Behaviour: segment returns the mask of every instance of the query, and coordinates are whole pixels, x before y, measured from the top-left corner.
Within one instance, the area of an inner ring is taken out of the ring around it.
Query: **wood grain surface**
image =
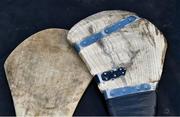
[[[67,42],[66,38],[68,30],[58,29],[48,29],[39,32],[31,36],[21,43],[9,56],[6,61],[4,66],[5,68],[6,74],[11,91],[17,116],[72,116],[73,113],[83,93],[91,80],[91,76],[81,60],[80,60],[78,56]]]
[[[112,89],[120,87],[129,86],[138,84],[143,83],[155,82],[159,81],[163,69],[163,65],[167,46],[166,40],[160,31],[151,23],[147,20],[143,18],[127,26],[122,29],[107,36],[103,39],[81,50],[79,54],[83,60],[86,64],[91,74],[94,75],[118,67],[123,66],[121,67],[126,67],[127,71],[125,76],[117,79],[108,81],[99,85],[100,90]],[[137,14],[125,11],[115,10],[110,11],[105,11],[97,13],[82,20],[72,27],[68,34],[68,39],[71,44],[73,44],[79,41],[84,39],[84,38],[102,30],[107,26],[111,25],[116,22],[131,15],[135,15]]]

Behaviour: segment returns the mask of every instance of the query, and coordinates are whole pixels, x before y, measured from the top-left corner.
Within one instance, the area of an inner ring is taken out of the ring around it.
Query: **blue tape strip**
[[[102,39],[106,36],[114,32],[116,32],[116,31],[121,29],[127,25],[137,20],[139,18],[136,16],[130,16],[126,18],[117,22],[110,26],[108,26],[103,30],[97,33],[93,34],[92,35],[85,38],[81,41],[77,43],[76,42],[74,46],[76,50],[78,53],[82,50],[80,49],[83,49],[85,47],[86,47]]]
[[[156,89],[157,82],[153,82],[155,83],[144,83],[139,85],[131,86],[120,88],[109,90],[107,90],[103,92],[105,97],[105,99],[109,99],[122,96],[132,94],[143,92],[151,91]]]

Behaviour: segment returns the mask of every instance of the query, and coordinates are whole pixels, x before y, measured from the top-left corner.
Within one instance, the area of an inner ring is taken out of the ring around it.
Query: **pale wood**
[[[145,19],[140,19],[134,23],[106,37],[102,40],[87,47],[81,50],[80,55],[83,60],[86,64],[88,68],[92,75],[106,71],[111,70],[114,66],[117,67],[122,66],[128,68],[125,76],[121,78],[101,84],[99,86],[100,90],[104,90],[109,89],[121,87],[134,85],[142,83],[157,82],[160,78],[162,73],[163,65],[167,44],[165,39],[161,32],[151,23]],[[135,15],[137,14],[125,11],[115,10],[110,11],[104,11],[93,15],[86,18],[82,20],[71,28],[68,34],[68,39],[71,44],[75,43],[92,34],[100,31],[104,28],[120,20],[121,19],[131,15]]]
[[[72,116],[75,109],[82,95],[89,83],[92,77],[91,76],[81,60],[77,54],[67,42],[66,38],[67,34],[67,30],[59,29],[48,29],[39,32],[33,35],[28,38],[17,47],[9,56],[6,61],[4,65],[8,82],[10,87],[14,103],[16,114],[18,116]]]

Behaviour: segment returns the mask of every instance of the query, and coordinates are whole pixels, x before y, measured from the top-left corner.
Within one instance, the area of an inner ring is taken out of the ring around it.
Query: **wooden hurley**
[[[10,87],[14,103],[16,114],[18,116],[72,116],[75,109],[82,95],[89,83],[91,79],[91,77],[88,71],[79,58],[76,53],[67,42],[66,38],[68,30],[58,29],[48,29],[39,32],[31,36],[21,43],[9,56],[6,61],[4,65],[8,82]]]
[[[125,96],[133,95],[138,93],[142,95],[146,92],[154,92],[156,88],[157,84],[160,79],[162,72],[166,49],[167,47],[166,41],[164,37],[160,31],[151,23],[147,20],[138,16],[134,13],[129,12],[125,11],[115,10],[110,11],[105,11],[95,14],[84,19],[79,22],[71,28],[68,34],[68,40],[75,48],[85,63],[88,68],[90,72],[95,78],[98,84],[99,88],[104,95],[107,101],[109,110],[112,115],[134,115],[130,111],[129,114],[124,113],[117,108],[122,108],[121,105],[118,105],[118,98]],[[148,106],[147,110],[150,109],[152,110],[155,109],[155,97],[153,95],[154,101],[149,98],[145,100],[152,100],[152,105],[142,105]],[[152,112],[141,114],[144,115],[153,115],[155,111],[150,111]],[[130,104],[125,106],[132,106]],[[141,99],[142,97],[138,98]],[[142,101],[138,102],[141,103]]]

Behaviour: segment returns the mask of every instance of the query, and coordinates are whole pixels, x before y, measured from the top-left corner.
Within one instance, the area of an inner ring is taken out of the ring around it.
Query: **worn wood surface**
[[[145,19],[141,19],[129,25],[118,31],[109,35],[102,40],[87,47],[81,50],[80,55],[82,59],[83,59],[92,75],[106,71],[112,69],[112,68],[121,66],[126,67],[127,71],[125,76],[121,78],[109,81],[99,85],[100,90],[102,90],[121,87],[134,85],[142,83],[152,82],[156,82],[160,79],[163,67],[163,64],[167,46],[166,41],[164,37],[158,29],[151,23]],[[131,15],[137,15],[133,13],[125,11],[116,10],[112,11],[104,11],[88,17],[84,19],[75,25],[71,29],[68,34],[68,39],[72,44],[79,41],[88,36],[100,31],[107,26],[111,25],[119,20]]]
[[[9,56],[6,61],[4,66],[5,68],[6,74],[11,91],[13,99],[16,112],[16,115],[21,116],[72,116],[73,113],[82,95],[89,83],[91,79],[91,77],[83,63],[78,56],[67,42],[66,37],[68,31],[61,29],[48,29],[39,32],[33,35],[28,38],[17,47]]]

